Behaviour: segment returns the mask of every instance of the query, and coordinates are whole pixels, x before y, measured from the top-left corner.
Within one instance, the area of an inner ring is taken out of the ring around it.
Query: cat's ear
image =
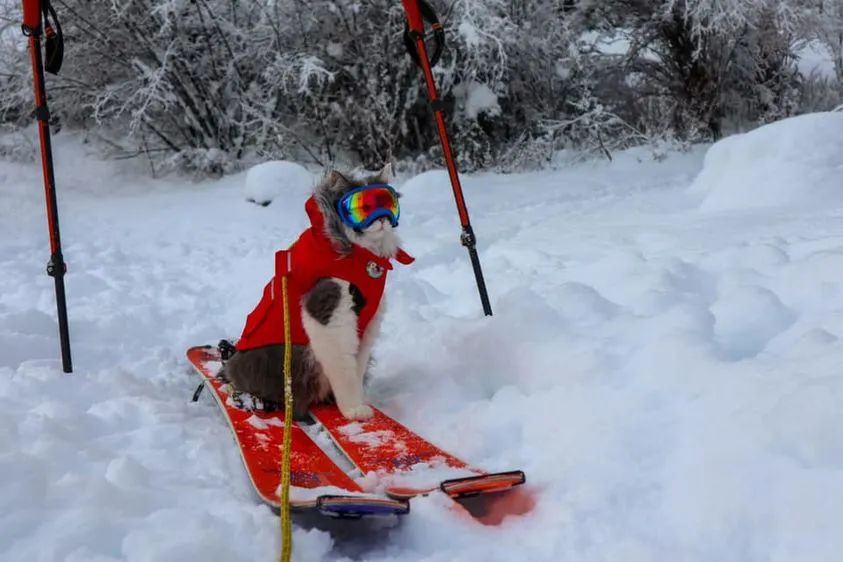
[[[387,162],[383,167],[377,174],[376,178],[379,183],[389,183],[393,175],[393,168],[391,162]]]
[[[333,188],[339,189],[343,189],[347,188],[351,186],[351,182],[344,175],[339,172],[335,170],[331,170],[329,174],[329,185]]]

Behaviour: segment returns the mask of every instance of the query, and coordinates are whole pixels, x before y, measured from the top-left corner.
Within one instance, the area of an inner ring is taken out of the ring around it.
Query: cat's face
[[[314,191],[314,196],[325,220],[325,234],[342,253],[350,252],[352,244],[359,245],[383,257],[394,257],[400,245],[400,241],[390,221],[385,217],[379,218],[365,229],[359,230],[351,228],[342,221],[337,210],[337,204],[344,195],[356,187],[377,183],[388,183],[392,175],[392,164],[387,164],[375,175],[356,174],[355,172],[343,173],[333,170],[324,175]]]

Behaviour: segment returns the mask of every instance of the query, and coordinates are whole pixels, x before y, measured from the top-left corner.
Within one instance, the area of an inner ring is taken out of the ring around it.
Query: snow
[[[410,471],[388,475],[380,475],[379,483],[381,488],[408,488],[418,490],[433,489],[446,480],[477,476],[477,473],[465,468],[455,468],[448,465],[443,457],[434,457],[428,462],[413,465]]]
[[[843,200],[818,180],[839,178],[843,151],[834,149],[840,116],[826,114],[791,120],[716,145],[704,158],[704,147],[654,163],[642,149],[616,154],[614,159],[530,174],[464,176],[463,183],[496,316],[483,318],[445,172],[429,172],[403,182],[401,234],[417,261],[390,274],[389,304],[368,396],[379,407],[471,464],[491,470],[524,469],[536,503],[532,510],[488,527],[470,518],[440,494],[413,500],[411,513],[398,524],[331,522],[296,517],[293,537],[296,561],[433,561],[490,560],[823,562],[837,560],[843,547],[839,524],[843,516],[843,375]],[[255,499],[230,435],[210,396],[190,402],[198,380],[183,358],[186,347],[237,334],[271,273],[273,252],[293,240],[305,225],[303,192],[265,208],[243,202],[244,173],[206,182],[143,179],[141,164],[100,162],[75,138],[58,134],[55,145],[75,373],[65,377],[60,368],[52,280],[43,273],[48,251],[39,166],[0,162],[0,469],[0,561],[60,561],[273,560],[279,549],[278,518]],[[799,178],[799,197],[785,190],[784,178]]]
[[[314,175],[302,166],[294,162],[282,161],[268,161],[253,166],[247,171],[243,188],[243,193],[246,200],[265,206],[269,204],[282,193],[294,201],[306,196],[312,188],[315,182]]]
[[[726,138],[712,146],[706,155],[704,167],[690,189],[703,196],[701,209],[705,211],[717,211],[774,206],[784,207],[826,205],[832,202],[843,202],[843,163],[840,156],[843,151],[843,113],[816,113],[791,118],[764,126],[747,133]]]
[[[291,486],[290,493],[291,502],[302,503],[300,504],[315,503],[320,496],[327,495],[346,495],[348,492],[344,489],[332,486],[323,486],[312,488],[304,488]],[[361,495],[361,497],[376,497],[374,496],[365,496]]]
[[[261,431],[269,429],[269,426],[284,427],[284,423],[282,419],[267,417],[269,418],[262,418],[255,415],[251,415],[246,421],[258,430]]]
[[[365,431],[362,424],[358,422],[353,422],[338,428],[341,434],[349,437],[351,442],[356,443],[364,444],[372,447],[376,447],[388,442],[394,438],[394,432],[387,430]],[[405,449],[402,443],[398,448]]]
[[[458,32],[462,39],[468,47],[475,47],[481,44],[482,40],[479,32],[473,24],[467,21],[462,21],[458,27]]]
[[[491,116],[497,115],[501,112],[497,96],[488,85],[472,81],[455,86],[454,92],[458,97],[462,98],[463,106],[463,110],[467,118],[475,119],[481,113],[486,113]]]
[[[350,441],[354,443],[360,443],[369,446],[375,447],[388,442],[394,438],[394,432],[387,430],[382,430],[365,432],[361,424],[357,422],[353,422],[339,428],[339,431],[343,434],[350,437]]]

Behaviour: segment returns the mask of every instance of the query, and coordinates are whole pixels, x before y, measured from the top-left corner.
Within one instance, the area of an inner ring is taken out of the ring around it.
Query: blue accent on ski
[[[409,502],[404,500],[388,500],[377,498],[356,498],[352,496],[322,496],[318,498],[316,507],[318,511],[324,515],[340,518],[358,518],[370,516],[379,516],[402,515],[409,513],[410,509]]]

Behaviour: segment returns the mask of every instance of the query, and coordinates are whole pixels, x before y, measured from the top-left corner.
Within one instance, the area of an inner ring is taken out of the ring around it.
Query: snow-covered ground
[[[699,180],[705,148],[654,163],[637,150],[563,170],[521,175],[478,174],[463,179],[496,316],[483,319],[444,171],[401,179],[404,245],[419,261],[390,275],[390,304],[370,395],[376,404],[447,449],[488,469],[524,468],[537,501],[533,510],[490,528],[463,517],[438,496],[414,500],[412,513],[397,524],[295,522],[295,560],[440,561],[593,561],[832,562],[843,552],[843,374],[843,197],[843,151],[826,150],[843,142],[840,114],[799,118],[726,141],[731,147],[713,151]],[[263,208],[243,201],[244,174],[208,182],[145,179],[142,165],[101,163],[71,138],[57,138],[56,153],[75,372],[65,377],[59,368],[52,281],[43,272],[48,255],[39,166],[0,163],[0,530],[0,561],[274,561],[279,547],[278,519],[253,497],[227,428],[209,397],[189,402],[197,381],[182,356],[188,346],[237,334],[272,270],[272,252],[290,242],[307,223],[298,191]]]

